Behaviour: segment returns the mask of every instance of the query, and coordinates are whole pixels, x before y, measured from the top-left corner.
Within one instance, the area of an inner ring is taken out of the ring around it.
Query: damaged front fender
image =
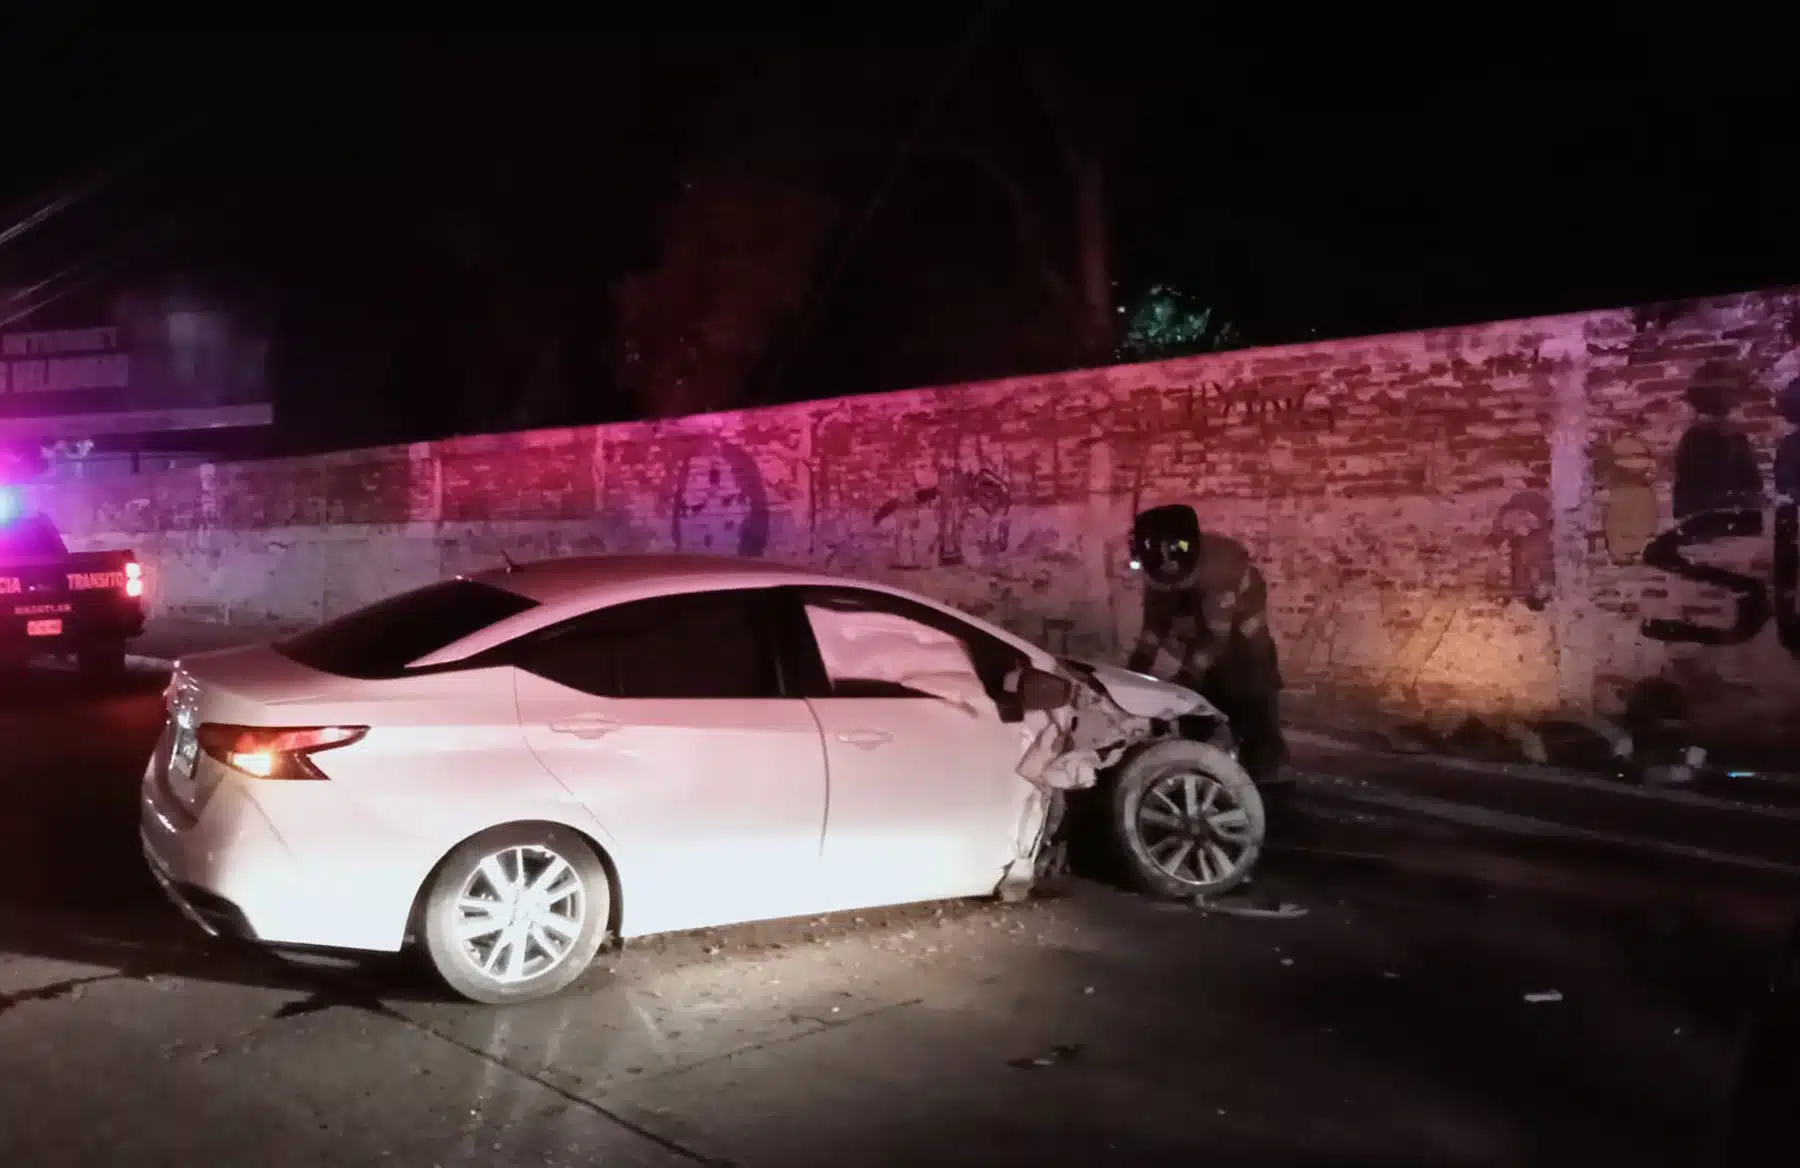
[[[1176,723],[1191,717],[1222,725],[1225,719],[1201,694],[1182,686],[1106,664],[1063,662],[1058,672],[1074,684],[1070,704],[1057,710],[1027,713],[1023,732],[1027,740],[1018,769],[1021,778],[1045,790],[1087,789],[1097,783],[1099,773],[1116,764],[1126,751],[1137,745],[1172,735]]]
[[[1202,695],[1184,687],[1109,665],[1063,661],[1057,671],[1073,683],[1070,703],[1055,710],[1027,712],[1021,727],[1023,747],[1016,773],[1036,790],[1022,821],[1015,857],[1003,877],[996,894],[1007,900],[1021,899],[1046,870],[1045,854],[1060,824],[1065,792],[1095,787],[1101,774],[1121,761],[1133,748],[1177,734],[1179,721],[1193,717],[1223,725],[1224,718]]]
[[[1185,716],[1219,716],[1219,711],[1200,694],[1192,689],[1114,665],[1092,662],[1066,662],[1065,671],[1103,689],[1112,702],[1131,715],[1150,718],[1171,720]]]

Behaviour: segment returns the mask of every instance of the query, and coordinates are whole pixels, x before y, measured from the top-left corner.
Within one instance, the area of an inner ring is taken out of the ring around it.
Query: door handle
[[[580,717],[572,719],[551,723],[550,728],[553,732],[572,735],[584,739],[595,739],[623,728],[621,723],[615,720],[598,717]]]
[[[892,735],[886,732],[871,730],[860,730],[841,733],[837,735],[838,741],[866,749],[872,749],[892,740]]]

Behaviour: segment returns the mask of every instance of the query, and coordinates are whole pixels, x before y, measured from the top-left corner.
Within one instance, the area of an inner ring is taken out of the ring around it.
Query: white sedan
[[[141,785],[141,840],[150,867],[177,906],[202,928],[275,946],[391,951],[416,943],[454,991],[494,1004],[553,994],[579,977],[605,940],[757,920],[1000,893],[1042,854],[1058,804],[1024,768],[1038,728],[1053,720],[1065,761],[1072,758],[1070,704],[1084,685],[1119,716],[1087,719],[1125,853],[1146,888],[1179,894],[1241,880],[1260,845],[1261,809],[1254,789],[1227,755],[1176,730],[1211,710],[1192,692],[1110,667],[1075,666],[971,617],[905,591],[752,561],[676,556],[613,556],[544,562],[445,581],[371,605],[283,642],[184,658],[168,686],[168,723]]]

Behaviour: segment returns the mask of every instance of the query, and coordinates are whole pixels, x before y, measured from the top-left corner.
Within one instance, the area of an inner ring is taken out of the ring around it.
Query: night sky
[[[0,182],[0,234],[59,196],[78,196],[39,225],[0,243],[0,287],[20,288],[52,276],[177,264],[241,273],[275,287],[285,326],[274,360],[287,448],[427,437],[495,425],[487,397],[503,395],[537,329],[557,332],[566,380],[587,390],[546,407],[545,421],[580,422],[632,416],[634,405],[612,382],[610,289],[658,254],[657,219],[699,108],[770,63],[837,58],[851,86],[878,75],[879,98],[857,106],[816,64],[804,73],[824,114],[854,107],[870,142],[898,142],[979,7],[923,2],[880,16],[663,4],[650,16],[577,19],[571,7],[509,6],[506,25],[454,27],[447,17],[381,23],[316,6],[109,6],[71,2],[9,5],[0,20],[0,97],[9,113]],[[1201,16],[1197,5],[1049,6],[1001,4],[929,132],[991,143],[1031,182],[1052,183],[1054,144],[1021,99],[1020,60],[1050,61],[1074,122],[1106,155],[1115,275],[1127,288],[1167,280],[1221,305],[1253,344],[1383,332],[1800,283],[1795,208],[1793,23],[1648,24],[1642,8],[1582,17],[1512,8],[1453,18],[1321,22],[1315,16]],[[792,399],[1031,370],[1049,358],[1006,346],[895,344],[895,337],[945,333],[930,311],[970,314],[1011,286],[999,203],[924,163],[902,174],[779,377],[760,377],[749,401]],[[837,175],[857,211],[877,185],[879,167]]]

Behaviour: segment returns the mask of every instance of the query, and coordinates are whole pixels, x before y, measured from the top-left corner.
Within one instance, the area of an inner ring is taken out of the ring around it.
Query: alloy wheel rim
[[[560,966],[573,950],[585,926],[588,903],[584,882],[572,863],[552,849],[538,844],[505,848],[488,855],[474,869],[457,896],[455,935],[465,959],[484,976],[506,986],[533,980]]]
[[[1144,854],[1161,873],[1196,890],[1220,884],[1238,875],[1250,860],[1258,840],[1250,812],[1225,783],[1199,770],[1183,770],[1161,777],[1148,785],[1139,801],[1135,818],[1137,835]]]

